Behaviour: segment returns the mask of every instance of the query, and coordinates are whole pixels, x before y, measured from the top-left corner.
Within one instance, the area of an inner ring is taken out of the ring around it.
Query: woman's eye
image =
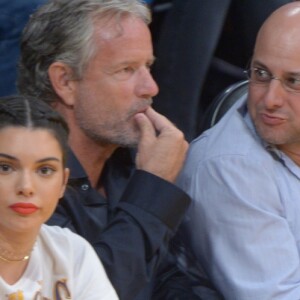
[[[5,174],[7,174],[13,171],[13,170],[12,166],[6,163],[0,163],[0,173]]]
[[[47,166],[43,167],[42,167],[38,169],[38,173],[44,176],[49,176],[53,174],[56,170],[55,169],[51,167],[45,167]]]

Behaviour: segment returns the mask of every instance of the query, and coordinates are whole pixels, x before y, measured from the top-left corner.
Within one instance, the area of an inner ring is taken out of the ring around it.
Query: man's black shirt
[[[190,202],[189,197],[181,190],[172,184],[158,177],[147,172],[135,169],[133,155],[129,150],[119,148],[107,162],[100,180],[106,192],[106,198],[92,187],[84,170],[74,154],[70,152],[67,164],[71,171],[67,189],[64,196],[60,201],[54,214],[48,222],[49,225],[56,225],[69,228],[89,241],[96,251],[102,262],[109,277],[121,300],[132,300],[138,293],[151,279],[158,265],[166,255],[169,240],[174,234]]]

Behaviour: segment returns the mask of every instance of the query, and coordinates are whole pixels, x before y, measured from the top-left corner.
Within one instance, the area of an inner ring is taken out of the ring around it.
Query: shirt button
[[[87,184],[83,184],[81,187],[81,189],[85,191],[89,189],[89,185]]]

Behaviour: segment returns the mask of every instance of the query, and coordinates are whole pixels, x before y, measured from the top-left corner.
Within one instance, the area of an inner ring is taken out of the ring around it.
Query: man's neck
[[[69,145],[86,172],[93,187],[98,189],[98,183],[102,173],[104,166],[106,162],[118,147],[117,145],[111,144],[101,144],[96,142],[87,136],[79,127],[76,120],[72,106],[68,106],[60,101],[58,101],[53,104],[53,106],[65,119],[70,129],[69,140]]]
[[[97,143],[86,137],[80,138],[77,134],[77,138],[72,138],[72,134],[70,136],[69,144],[72,150],[83,167],[91,183],[94,188],[98,188],[99,179],[103,171],[104,166],[106,162],[111,156],[118,146],[114,145],[101,145]]]
[[[299,166],[300,166],[300,147],[296,145],[287,146],[285,145],[283,146],[278,146],[278,150],[279,149],[283,152]]]

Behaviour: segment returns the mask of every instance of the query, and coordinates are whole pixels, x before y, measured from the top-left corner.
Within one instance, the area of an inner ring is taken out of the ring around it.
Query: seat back
[[[223,91],[216,97],[208,108],[205,114],[203,119],[200,133],[210,128],[217,123],[233,104],[244,95],[248,93],[248,80],[244,80],[246,81],[241,81],[234,84],[230,86]]]

